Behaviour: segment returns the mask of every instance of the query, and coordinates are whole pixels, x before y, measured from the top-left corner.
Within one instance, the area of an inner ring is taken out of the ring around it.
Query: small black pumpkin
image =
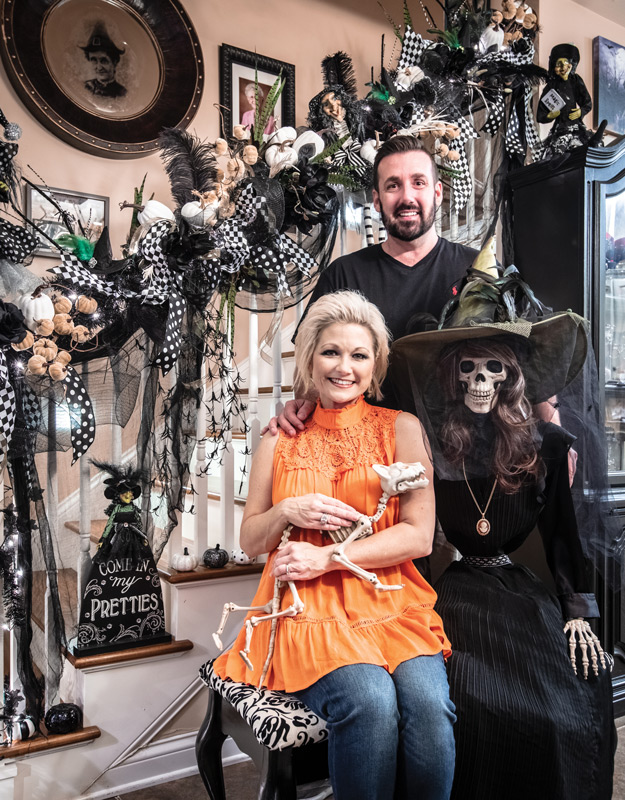
[[[47,712],[45,716],[45,724],[49,733],[56,734],[66,734],[74,731],[82,727],[83,721],[83,716],[82,711],[76,704],[70,703],[60,703],[51,707]]]
[[[224,567],[229,562],[229,556],[227,550],[221,549],[218,543],[215,548],[210,548],[205,551],[203,555],[203,562],[206,567],[215,569]]]

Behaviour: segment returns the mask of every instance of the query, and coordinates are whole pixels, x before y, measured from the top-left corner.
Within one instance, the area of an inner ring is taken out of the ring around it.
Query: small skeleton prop
[[[491,358],[476,359],[468,357],[460,359],[458,378],[464,390],[464,401],[466,406],[475,413],[487,413],[491,411],[495,403],[497,390],[506,379],[508,372],[506,367],[501,361]]]
[[[371,517],[363,515],[350,526],[324,532],[337,544],[332,555],[332,560],[339,562],[347,569],[357,576],[371,583],[375,589],[382,591],[390,591],[402,589],[404,585],[385,585],[379,581],[376,574],[365,570],[348,559],[344,551],[349,544],[357,539],[367,537],[373,533],[373,524],[378,521],[384,512],[389,498],[400,494],[427,486],[429,482],[425,474],[425,469],[420,462],[408,464],[396,462],[388,466],[377,464],[371,466],[380,478],[382,493],[375,514]],[[251,616],[245,623],[246,632],[245,647],[239,653],[248,668],[254,671],[254,667],[249,658],[253,630],[259,623],[271,620],[272,624],[268,652],[258,684],[260,688],[265,680],[274,649],[277,620],[281,617],[293,617],[303,612],[304,607],[293,581],[286,581],[276,578],[274,585],[274,594],[272,600],[263,606],[241,607],[233,603],[225,603],[219,628],[212,636],[219,650],[224,650],[221,639],[229,614],[234,611],[261,611],[265,613],[261,616]],[[279,612],[281,591],[286,582],[294,600],[288,608]],[[293,526],[289,524],[283,532],[280,547],[287,543]]]
[[[606,662],[604,652],[598,638],[593,632],[588,622],[582,618],[575,618],[567,621],[564,630],[564,634],[568,633],[570,660],[575,674],[577,674],[576,649],[579,639],[579,644],[582,654],[582,662],[584,679],[588,678],[589,666],[588,649],[590,652],[593,672],[596,677],[599,673],[598,661],[603,669],[606,669]]]

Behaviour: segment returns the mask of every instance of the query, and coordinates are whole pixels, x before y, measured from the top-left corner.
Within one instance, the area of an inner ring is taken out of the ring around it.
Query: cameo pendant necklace
[[[463,473],[466,484],[472,498],[477,508],[481,515],[481,517],[476,524],[476,530],[479,535],[484,536],[489,535],[491,528],[490,522],[485,517],[493,497],[497,483],[497,479],[496,477],[485,507],[483,510],[478,503],[476,498],[467,478],[465,467],[464,458],[462,463],[463,469]]]

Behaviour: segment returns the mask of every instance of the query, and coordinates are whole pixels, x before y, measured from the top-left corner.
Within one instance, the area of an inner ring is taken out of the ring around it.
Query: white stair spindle
[[[221,531],[222,543],[224,547],[229,553],[235,546],[234,515],[234,454],[232,448],[232,439],[231,430],[227,429],[223,434],[224,448],[222,455],[220,478],[220,493],[221,497],[220,508]],[[232,359],[227,345],[224,349],[224,376],[223,380],[224,411],[227,416],[231,416],[231,406],[230,399],[232,388],[230,378]],[[209,531],[209,540],[214,544]]]
[[[113,464],[120,465],[122,461],[122,430],[121,426],[112,421],[111,430],[111,461]]]
[[[274,339],[272,347],[273,373],[272,411],[272,416],[279,414],[283,407],[282,400],[282,342],[281,335],[277,334]]]
[[[475,207],[476,181],[477,177],[475,173],[475,156],[476,140],[471,138],[467,143],[467,156],[469,172],[472,177],[472,184],[471,193],[466,206],[466,237],[467,241],[471,241],[474,235],[475,219]]]
[[[199,559],[207,546],[207,534],[209,522],[208,517],[208,477],[206,471],[206,442],[207,428],[206,409],[203,402],[204,395],[207,390],[207,363],[205,358],[202,363],[201,376],[201,390],[202,394],[197,419],[197,434],[195,479],[198,493],[195,497],[195,513],[193,517],[194,551]]]
[[[249,387],[247,421],[248,425],[247,440],[248,448],[252,453],[256,452],[260,438],[259,395],[259,346],[258,313],[252,309],[249,316]],[[252,296],[252,307],[256,308],[256,298]],[[280,340],[280,331],[275,338]]]

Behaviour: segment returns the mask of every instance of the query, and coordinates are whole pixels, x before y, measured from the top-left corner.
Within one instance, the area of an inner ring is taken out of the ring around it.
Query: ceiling
[[[622,0],[573,0],[574,2],[608,19],[613,22],[625,27],[625,2]]]

